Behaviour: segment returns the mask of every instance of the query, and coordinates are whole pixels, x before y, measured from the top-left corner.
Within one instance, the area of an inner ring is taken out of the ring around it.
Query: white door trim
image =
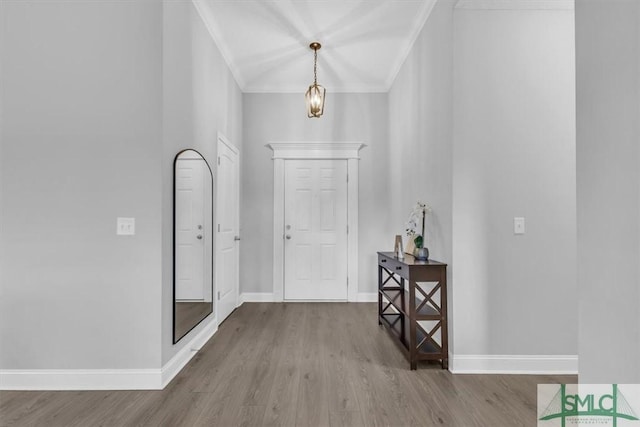
[[[347,248],[348,302],[357,302],[358,288],[358,179],[359,173],[358,169],[359,151],[366,145],[359,142],[271,142],[265,146],[273,150],[274,170],[274,216],[273,239],[273,301],[282,303],[284,295],[284,217],[285,175],[284,160],[330,159],[339,160],[347,160],[347,172],[348,176],[347,193],[347,219],[348,229]]]

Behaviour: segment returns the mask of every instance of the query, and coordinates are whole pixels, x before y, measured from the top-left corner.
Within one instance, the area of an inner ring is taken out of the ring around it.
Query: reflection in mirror
[[[213,232],[213,177],[209,166],[206,161],[197,151],[189,149],[179,152],[174,161],[174,253],[173,261],[174,289],[173,343],[177,342],[206,317],[213,312]]]

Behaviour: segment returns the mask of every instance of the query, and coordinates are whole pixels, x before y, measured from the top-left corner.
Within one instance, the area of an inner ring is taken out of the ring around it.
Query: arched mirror
[[[201,154],[194,150],[188,149],[177,154],[174,161],[174,240],[173,265],[174,283],[173,344],[177,342],[209,315],[213,312],[213,177],[210,167]]]

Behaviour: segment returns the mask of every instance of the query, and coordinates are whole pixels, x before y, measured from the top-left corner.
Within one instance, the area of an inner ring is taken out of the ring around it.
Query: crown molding
[[[415,27],[413,32],[400,49],[401,53],[393,67],[385,83],[385,87],[383,92],[389,92],[399,73],[402,67],[406,61],[416,41],[423,29],[437,2],[436,0],[432,0],[426,2],[420,14],[419,24]]]
[[[191,0],[200,18],[203,22],[206,28],[225,61],[241,91],[244,92],[245,84],[244,80],[243,80],[239,71],[231,59],[232,57],[228,51],[221,35],[214,24],[207,17],[203,4],[204,2],[200,0]]]
[[[478,10],[574,10],[575,0],[458,0],[455,9]]]
[[[344,93],[388,93],[388,87],[381,85],[369,85],[353,84],[355,85],[339,86],[336,87],[324,85],[327,91],[327,94]],[[244,88],[243,93],[253,93],[257,94],[264,93],[274,93],[297,94],[304,94],[306,87],[304,86],[285,86],[257,85],[251,86],[251,85]]]

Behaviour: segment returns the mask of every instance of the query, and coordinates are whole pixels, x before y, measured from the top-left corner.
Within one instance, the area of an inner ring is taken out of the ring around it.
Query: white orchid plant
[[[425,242],[425,220],[426,214],[432,211],[432,209],[428,204],[418,201],[410,215],[406,225],[406,235],[413,238],[416,248],[422,248]]]

